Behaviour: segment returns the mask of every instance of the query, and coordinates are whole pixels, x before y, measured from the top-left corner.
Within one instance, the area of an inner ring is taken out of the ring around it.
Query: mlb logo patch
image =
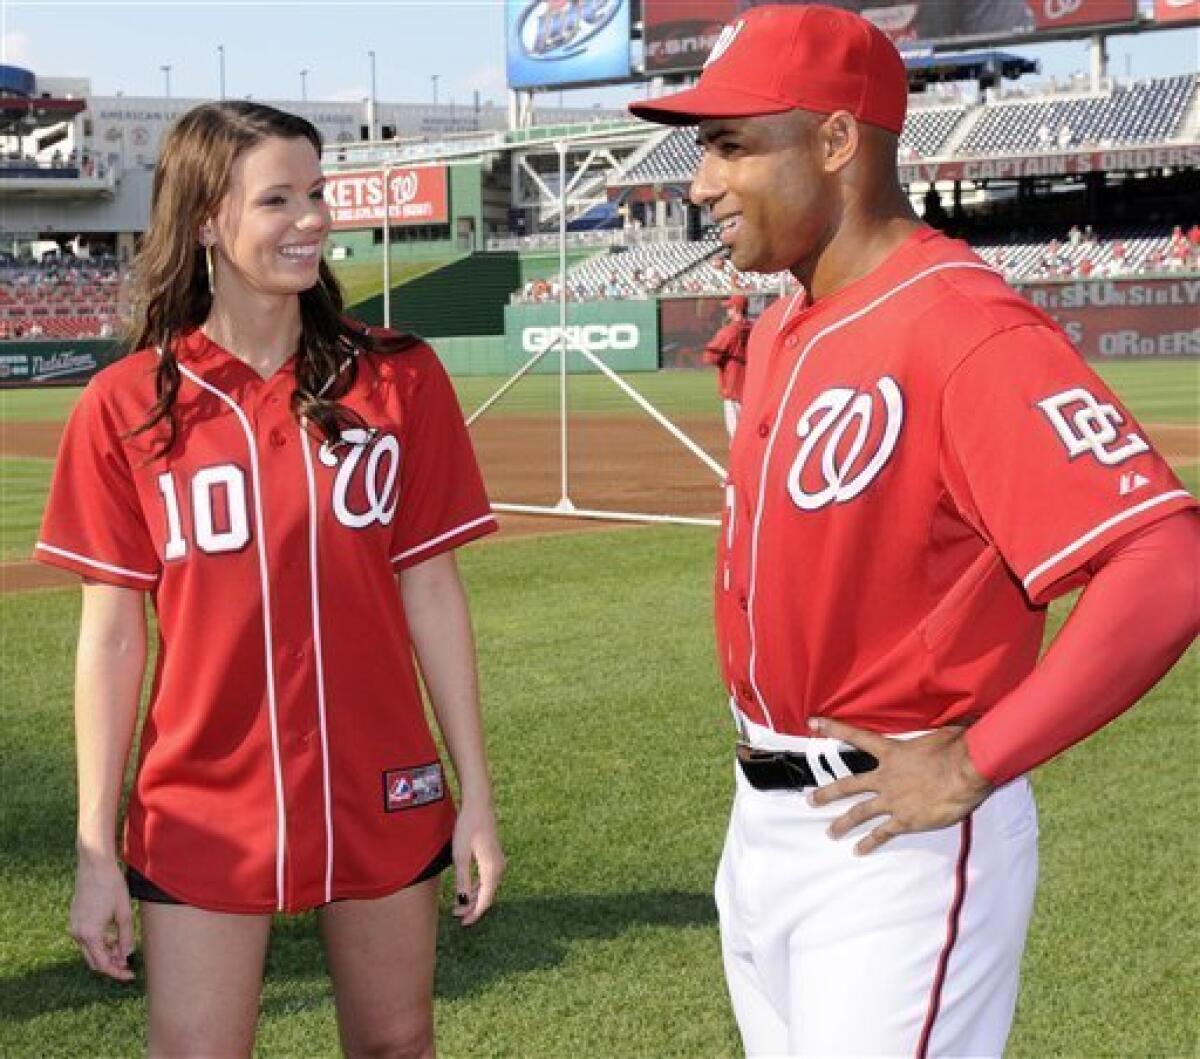
[[[441,763],[435,763],[425,765],[387,770],[383,774],[384,806],[386,813],[415,808],[441,800],[445,792]]]

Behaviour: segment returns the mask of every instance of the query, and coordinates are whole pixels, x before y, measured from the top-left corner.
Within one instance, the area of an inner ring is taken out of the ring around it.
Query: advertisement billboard
[[[509,87],[515,89],[539,88],[624,78],[630,75],[631,0],[506,0],[507,78]]]
[[[566,336],[570,345],[584,347],[613,370],[624,372],[657,370],[659,366],[657,304],[651,300],[617,300],[605,302],[570,303]],[[533,370],[534,374],[559,372],[560,342],[559,307],[557,303],[537,303],[505,306],[505,339],[507,361],[513,365],[524,364],[533,354],[549,350]],[[599,370],[577,352],[569,352],[567,360],[570,373],[591,373]]]
[[[387,195],[389,223],[396,226],[444,223],[449,221],[447,172],[445,166],[387,169],[388,183]],[[342,230],[381,227],[384,222],[384,169],[331,173],[327,175],[325,198],[330,207],[334,230]]]
[[[1154,17],[1156,22],[1165,23],[1200,21],[1200,0],[1154,0]]]
[[[885,4],[874,0],[823,0],[828,4],[860,13],[885,31],[898,45],[951,43],[955,40],[1003,40],[1083,27],[1134,22],[1138,0],[960,0],[952,3],[945,0],[918,0],[914,2]],[[648,72],[697,69],[702,65],[723,25],[745,10],[760,5],[759,0],[644,0],[645,66]],[[1177,0],[1158,0],[1160,6],[1177,7]]]

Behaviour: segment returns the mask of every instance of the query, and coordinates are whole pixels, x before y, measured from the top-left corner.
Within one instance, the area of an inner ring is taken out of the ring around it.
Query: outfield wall
[[[1200,275],[1133,280],[1056,281],[1017,285],[1024,295],[1058,321],[1082,353],[1092,360],[1185,358],[1200,357]],[[567,326],[576,328],[574,335],[617,371],[630,372],[701,369],[700,350],[722,321],[722,296],[570,303]],[[560,308],[554,303],[508,305],[504,309],[504,335],[436,337],[431,340],[450,373],[458,375],[507,375],[519,369],[537,349],[556,339]],[[0,341],[0,388],[81,384],[119,354],[119,344],[109,339]],[[535,370],[542,374],[558,371],[557,354],[548,352]],[[568,359],[572,373],[596,371],[580,355]],[[751,308],[756,315],[771,299],[752,297]]]

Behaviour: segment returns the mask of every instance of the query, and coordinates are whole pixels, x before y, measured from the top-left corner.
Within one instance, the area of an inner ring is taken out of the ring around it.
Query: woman
[[[85,578],[75,689],[79,791],[78,868],[70,929],[91,969],[127,981],[133,940],[130,895],[139,899],[149,1001],[150,1054],[248,1055],[252,1049],[271,914],[317,907],[346,1054],[430,1055],[438,874],[453,860],[460,922],[473,925],[491,904],[503,869],[482,737],[470,623],[452,549],[495,528],[453,390],[430,347],[409,336],[368,331],[342,318],[340,291],[321,254],[331,220],[323,196],[319,133],[306,121],[256,103],[203,104],[186,114],[167,137],[156,173],[151,221],[135,269],[136,352],[98,374],[84,392],[64,435],[37,556]],[[114,826],[145,662],[145,593],[159,618],[159,649],[125,833],[125,876],[118,866]],[[455,814],[423,710],[414,653],[460,784],[462,808]]]

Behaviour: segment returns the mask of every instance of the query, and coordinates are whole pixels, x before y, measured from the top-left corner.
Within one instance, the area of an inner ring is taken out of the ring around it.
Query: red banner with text
[[[384,223],[384,177],[387,173],[387,188],[388,220],[391,225],[444,224],[449,220],[447,171],[445,166],[331,173],[327,175],[325,198],[330,207],[334,230],[382,227]]]

